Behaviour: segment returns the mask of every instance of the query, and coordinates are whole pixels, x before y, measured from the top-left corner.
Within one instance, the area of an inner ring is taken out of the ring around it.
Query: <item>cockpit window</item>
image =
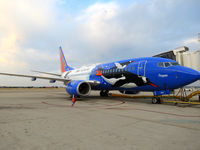
[[[157,64],[159,65],[157,66],[161,67],[165,67],[163,62]]]
[[[181,65],[177,62],[171,62],[172,67],[173,66],[176,66]]]
[[[162,62],[158,63],[159,68],[160,67],[164,67],[177,66],[179,65],[178,62]]]
[[[165,64],[165,67],[169,67],[170,65],[170,63],[168,62],[163,63]]]

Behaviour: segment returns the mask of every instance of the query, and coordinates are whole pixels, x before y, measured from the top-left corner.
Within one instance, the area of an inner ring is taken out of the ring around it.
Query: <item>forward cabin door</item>
[[[146,72],[146,68],[147,60],[143,60],[145,61],[141,61],[138,63],[138,67],[137,74],[139,76],[145,76]]]

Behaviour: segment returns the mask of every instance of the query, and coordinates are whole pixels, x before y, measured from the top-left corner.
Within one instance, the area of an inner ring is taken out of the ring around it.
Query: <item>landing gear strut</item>
[[[160,97],[153,97],[152,100],[152,104],[160,104],[161,102],[161,101]]]
[[[100,96],[104,97],[108,97],[108,92],[110,91],[106,90],[101,90],[100,92]]]

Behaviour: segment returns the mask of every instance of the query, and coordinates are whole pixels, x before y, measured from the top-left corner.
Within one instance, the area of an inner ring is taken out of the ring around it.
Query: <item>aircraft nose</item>
[[[196,73],[188,73],[188,77],[192,80],[196,80],[195,81],[200,79],[200,73],[198,72]]]
[[[190,68],[186,68],[183,70],[181,70],[178,76],[178,78],[182,79],[182,81],[185,81],[185,84],[189,84],[196,81],[200,79],[200,72],[197,71]]]

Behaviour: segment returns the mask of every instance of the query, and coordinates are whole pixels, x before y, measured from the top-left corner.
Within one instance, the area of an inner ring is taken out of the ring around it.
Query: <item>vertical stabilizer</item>
[[[61,47],[59,47],[60,58],[61,70],[62,73],[66,71],[73,70],[73,68],[67,65],[67,63],[64,55]]]

